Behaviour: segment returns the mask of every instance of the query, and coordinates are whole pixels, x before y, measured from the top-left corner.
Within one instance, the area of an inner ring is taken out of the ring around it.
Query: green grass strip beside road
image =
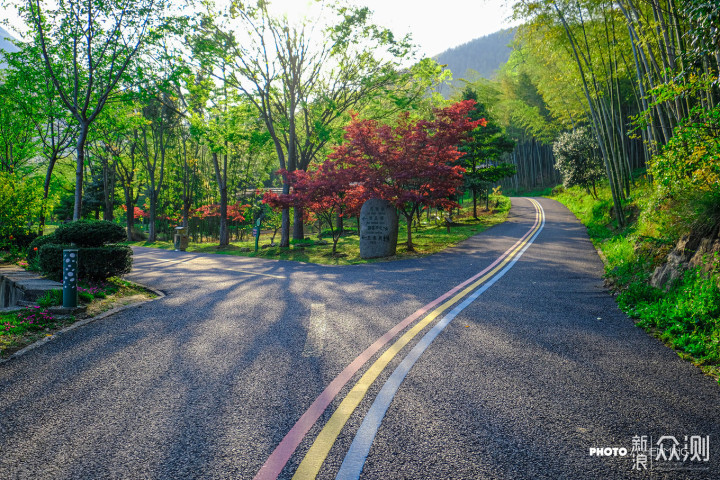
[[[325,237],[321,243],[311,240],[291,244],[290,248],[270,247],[261,248],[256,254],[254,250],[254,239],[242,242],[232,242],[227,247],[218,247],[217,241],[201,243],[189,243],[188,252],[225,254],[261,258],[269,258],[332,265],[349,265],[401,259],[429,255],[453,246],[489,228],[506,220],[510,209],[510,199],[506,197],[498,197],[498,206],[490,211],[484,211],[479,207],[477,220],[472,217],[472,206],[464,206],[461,211],[461,215],[454,217],[456,224],[451,227],[449,233],[445,226],[426,221],[425,216],[419,229],[412,232],[415,252],[409,252],[403,243],[406,237],[406,228],[403,217],[399,218],[398,249],[394,257],[379,259],[362,259],[359,253],[359,235],[353,234],[341,237],[337,246],[337,255],[331,255],[332,239]],[[173,243],[168,241],[144,242],[130,242],[129,245],[164,249],[174,249]],[[272,233],[262,233],[260,240],[260,246],[269,245]],[[275,237],[275,242],[279,243],[279,234]]]
[[[689,270],[675,283],[664,290],[650,286],[650,279],[655,268],[664,262],[678,239],[678,233],[669,228],[671,221],[664,214],[653,207],[651,186],[641,178],[624,206],[630,220],[630,225],[620,229],[611,215],[612,200],[607,186],[598,189],[598,199],[593,198],[581,188],[574,187],[549,196],[566,205],[587,228],[590,237],[605,263],[606,279],[617,293],[618,304],[637,324],[675,350],[681,358],[690,361],[720,382],[720,273],[718,269],[720,259],[707,259],[714,262],[715,267]]]

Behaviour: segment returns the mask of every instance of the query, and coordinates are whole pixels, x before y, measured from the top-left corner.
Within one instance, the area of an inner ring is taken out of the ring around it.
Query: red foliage
[[[345,163],[354,166],[362,173],[355,176],[356,181],[362,182],[366,197],[374,196],[388,200],[408,217],[421,206],[448,207],[455,205],[447,199],[461,186],[463,169],[452,165],[462,154],[456,146],[467,132],[477,127],[481,121],[472,122],[466,115],[474,106],[475,102],[471,100],[457,103],[449,107],[435,111],[435,119],[431,121],[411,121],[408,115],[402,116],[396,126],[383,125],[371,120],[353,120],[346,130],[345,143],[334,150],[329,158],[340,159]]]
[[[191,216],[202,219],[213,217],[220,217],[220,204],[207,204],[191,211]],[[245,211],[251,206],[238,202],[235,204],[227,206],[227,220],[236,221],[240,222],[245,221]]]
[[[136,205],[134,208],[134,219],[147,218],[149,217],[149,213],[144,211],[138,207]],[[124,204],[122,204],[121,207],[126,213],[127,211],[127,206]]]
[[[393,203],[408,221],[408,248],[412,249],[410,221],[421,207],[451,208],[458,204],[448,198],[462,185],[464,168],[452,164],[463,155],[456,147],[467,133],[481,124],[481,120],[471,121],[466,114],[474,108],[475,101],[467,100],[436,111],[432,121],[412,121],[407,114],[401,117],[396,126],[383,125],[371,120],[353,120],[346,130],[345,143],[337,148],[329,157],[355,166],[360,172],[354,178],[362,183],[365,197],[380,197]]]
[[[345,142],[334,150],[315,172],[293,171],[279,171],[291,189],[289,194],[264,193],[263,201],[274,208],[304,206],[332,225],[332,217],[336,214],[356,213],[366,198],[374,197],[382,198],[393,203],[409,222],[420,207],[450,208],[458,205],[449,199],[462,184],[464,168],[452,165],[462,154],[456,147],[468,132],[482,124],[484,119],[473,121],[466,115],[474,108],[475,101],[467,100],[436,111],[432,121],[412,121],[407,114],[401,116],[396,126],[384,125],[372,120],[359,120],[355,115],[346,129]],[[411,235],[408,227],[408,247],[412,249]]]

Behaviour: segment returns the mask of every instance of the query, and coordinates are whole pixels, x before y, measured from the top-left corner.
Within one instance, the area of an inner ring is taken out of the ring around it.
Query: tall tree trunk
[[[126,217],[126,228],[127,238],[129,242],[133,241],[132,235],[132,231],[134,226],[134,205],[133,190],[132,186],[124,186],[123,191],[124,189],[125,202],[127,214]]]
[[[219,243],[220,246],[225,246],[229,245],[229,235],[227,217],[227,202],[228,198],[227,193],[227,185],[223,184],[222,188],[220,190],[220,220]]]
[[[412,224],[414,213],[412,210],[409,215],[403,212],[406,219],[407,229],[407,241],[406,243],[407,247],[407,251],[411,252],[415,252],[414,246],[412,240]]]
[[[304,240],[304,224],[303,220],[304,214],[302,207],[294,207],[293,232],[293,240]]]
[[[45,213],[47,206],[47,200],[49,196],[49,189],[52,177],[52,173],[57,159],[57,154],[53,153],[50,157],[48,167],[45,178],[43,188],[43,195],[42,206],[40,214],[38,234],[43,236],[46,217]]]
[[[108,160],[103,163],[103,197],[104,203],[103,220],[108,221],[114,221],[114,202],[115,180],[115,176],[114,167],[112,173]]]
[[[475,219],[478,219],[477,210],[477,189],[473,187],[472,191],[473,203],[473,214]]]
[[[151,186],[148,193],[149,207],[148,230],[148,242],[155,242],[157,239],[156,224],[155,220],[156,218],[156,214],[157,196],[154,185],[154,182],[151,182]]]
[[[335,220],[336,226],[335,228],[338,233],[338,237],[343,235],[344,231],[344,219],[341,213],[337,212]]]
[[[75,196],[75,200],[73,216],[74,222],[82,218],[82,203],[83,181],[85,154],[85,146],[89,129],[89,124],[86,122],[81,122],[76,151],[76,173]]]
[[[289,208],[285,207],[282,209],[281,224],[281,236],[280,247],[285,248],[289,248]]]
[[[228,198],[227,193],[227,154],[224,155],[223,160],[223,169],[221,171],[218,159],[218,153],[213,152],[212,156],[213,164],[215,169],[216,177],[220,193],[220,215],[219,238],[219,246],[227,246],[229,243],[229,237],[227,221],[227,202]]]
[[[188,229],[189,223],[189,212],[191,201],[191,190],[189,168],[187,158],[187,144],[186,139],[183,135],[182,142],[183,140],[183,179],[182,183],[183,187],[183,194],[182,199],[183,203],[182,208],[182,223],[184,228]]]

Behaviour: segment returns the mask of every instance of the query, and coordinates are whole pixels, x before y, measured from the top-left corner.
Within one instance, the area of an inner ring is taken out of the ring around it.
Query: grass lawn
[[[60,291],[55,291],[42,298],[39,302],[41,306],[24,308],[12,311],[0,312],[0,358],[5,358],[17,351],[45,337],[50,337],[59,331],[82,319],[96,316],[110,309],[155,297],[155,294],[135,284],[116,278],[111,278],[106,282],[95,284],[86,284],[78,289],[81,304],[87,305],[87,311],[81,315],[75,316],[56,316],[47,308],[62,303]]]
[[[449,234],[445,225],[436,225],[432,219],[428,222],[424,215],[418,229],[413,228],[412,236],[415,252],[408,252],[405,243],[407,232],[403,216],[399,218],[398,248],[395,256],[387,258],[366,260],[359,256],[359,237],[356,233],[343,236],[338,242],[336,255],[332,255],[332,240],[329,236],[320,243],[315,239],[292,243],[288,249],[269,245],[272,232],[262,232],[259,243],[262,248],[255,254],[254,249],[254,240],[243,242],[232,242],[229,246],[221,248],[215,243],[190,243],[187,252],[217,253],[242,256],[290,260],[311,263],[337,265],[348,265],[400,259],[427,255],[441,251],[506,220],[510,207],[510,200],[506,197],[497,197],[498,206],[488,212],[478,208],[478,219],[472,218],[472,205],[465,205],[460,214],[452,218],[458,224],[451,226]],[[173,243],[165,241],[148,242],[141,241],[129,243],[129,245],[164,249],[173,249]],[[279,232],[274,241],[279,243]],[[352,224],[350,228],[356,229]]]

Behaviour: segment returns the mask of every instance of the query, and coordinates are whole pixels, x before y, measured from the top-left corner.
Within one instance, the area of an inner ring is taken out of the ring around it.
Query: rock
[[[704,238],[690,235],[684,235],[667,257],[666,263],[656,268],[650,281],[651,285],[657,288],[669,288],[675,280],[680,279],[686,270],[693,268],[701,267],[704,271],[709,272],[713,267],[714,263],[711,258],[717,253],[720,253],[720,239],[716,236]]]
[[[668,255],[666,263],[656,268],[649,283],[656,288],[668,287],[676,280],[681,277],[687,267],[686,265],[689,259],[688,245],[691,238],[689,235],[685,235],[679,241],[674,249]]]
[[[365,259],[384,257],[395,255],[397,243],[398,227],[398,218],[395,209],[389,202],[379,199],[370,199],[363,204],[360,215],[360,256]]]
[[[701,267],[703,271],[708,272],[713,268],[713,258],[718,254],[720,254],[720,239],[704,238],[701,241],[699,246],[689,262],[689,268]]]

